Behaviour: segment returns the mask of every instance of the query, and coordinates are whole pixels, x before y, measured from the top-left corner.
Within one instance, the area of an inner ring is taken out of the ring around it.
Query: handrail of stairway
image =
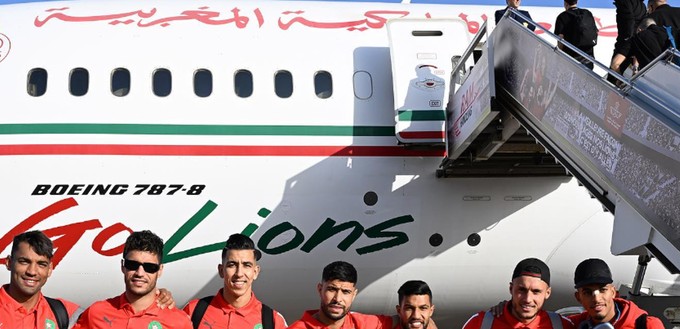
[[[673,48],[669,48],[653,60],[630,79],[631,84],[629,89],[625,91],[627,94],[633,89],[647,99],[651,101],[656,105],[664,109],[663,115],[674,122],[676,126],[680,126],[680,110],[670,108],[664,104],[657,100],[657,98],[643,90],[635,87],[635,83],[638,78],[642,76],[656,64],[660,62],[666,62],[670,65],[677,66],[673,61],[674,58],[680,57],[680,50]]]
[[[462,56],[458,59],[458,63],[454,66],[451,72],[451,78],[459,74],[459,71],[465,67],[467,59],[472,55],[477,45],[481,40],[487,33],[487,21],[484,21],[480,27],[477,34],[475,35],[465,51],[464,51]],[[463,81],[460,82],[462,85]]]
[[[525,16],[515,9],[509,7],[504,16],[509,16],[511,12],[518,17],[522,18],[525,21],[546,33],[547,36],[561,43],[566,47],[570,49],[579,55],[589,60],[597,66],[603,69],[608,74],[613,75],[616,79],[620,81],[627,86],[630,86],[630,81],[625,77],[617,72],[613,71],[607,66],[597,61],[597,60],[571,44],[562,38],[556,35],[536,22]],[[554,45],[553,49],[558,49],[558,47]]]
[[[680,50],[673,48],[669,48],[661,54],[638,72],[629,81],[634,82],[638,77],[642,75],[648,70],[652,67],[658,62],[662,61],[666,61],[673,64],[672,59],[676,57],[680,57]]]
[[[625,96],[633,89],[638,93],[665,111],[661,115],[671,114],[670,118],[676,125],[680,126],[680,114],[669,108],[647,92],[641,89],[635,87],[631,80],[612,70],[608,67],[566,41],[532,20],[513,8],[508,8],[504,16],[508,16],[512,13],[526,22],[535,26],[545,32],[547,36],[561,43],[581,56],[589,60],[599,67],[603,69],[607,74],[612,75],[618,80],[622,82],[625,86],[621,87],[621,91]],[[672,48],[667,50],[658,57],[643,69],[643,71],[659,61],[672,58],[672,56],[680,56],[680,51]],[[513,19],[515,23],[519,24],[518,20]],[[601,80],[606,81],[604,77],[600,77]],[[556,45],[553,49],[557,49]]]

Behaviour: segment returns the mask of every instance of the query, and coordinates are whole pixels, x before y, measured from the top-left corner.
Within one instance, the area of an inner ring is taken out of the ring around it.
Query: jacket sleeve
[[[480,312],[476,314],[475,314],[467,320],[465,324],[463,325],[463,329],[478,329],[481,327],[482,321],[484,317],[484,312]]]
[[[193,329],[193,324],[190,319],[190,318],[184,311],[180,311],[179,317],[181,318],[181,324],[182,324],[181,328],[184,329]]]
[[[89,319],[90,307],[83,312],[81,314],[73,329],[89,329],[90,327],[90,321]]]
[[[191,317],[196,306],[198,300],[190,300],[192,301],[188,302],[182,310],[190,317]]]
[[[273,310],[274,316],[274,328],[277,329],[283,329],[287,328],[287,323],[283,315],[275,310]]]
[[[69,328],[73,328],[78,319],[83,312],[84,312],[85,308],[81,307],[77,304],[70,302],[70,301],[59,298],[59,299],[64,305],[67,311],[69,318]]]
[[[574,323],[568,318],[560,315],[563,328],[564,329],[574,329],[575,327]]]
[[[647,329],[664,329],[665,327],[661,320],[659,318],[651,316],[648,316],[647,319]]]

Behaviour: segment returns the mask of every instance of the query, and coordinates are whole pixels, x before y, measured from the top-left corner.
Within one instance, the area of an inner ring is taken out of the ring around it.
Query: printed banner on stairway
[[[470,140],[479,129],[481,125],[487,122],[488,118],[491,114],[491,97],[489,85],[488,54],[485,52],[481,58],[479,59],[467,78],[456,92],[452,99],[451,108],[447,114],[447,140],[449,157],[454,159],[463,152]]]
[[[504,28],[497,28],[494,37],[496,49],[496,75],[498,83],[508,91],[525,108],[528,119],[559,145],[564,145],[565,152],[572,158],[578,158],[591,168],[598,168],[605,177],[616,186],[617,192],[635,206],[670,241],[680,248],[680,190],[680,137],[678,131],[674,131],[638,106],[620,95],[616,89],[575,61],[541,41],[523,28],[511,22],[505,22]]]

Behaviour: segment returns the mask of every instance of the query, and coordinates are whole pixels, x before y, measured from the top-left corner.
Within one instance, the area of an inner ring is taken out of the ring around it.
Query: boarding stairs
[[[530,135],[615,216],[611,252],[616,255],[639,255],[640,264],[630,295],[640,295],[639,287],[649,256],[655,257],[672,273],[680,273],[680,94],[677,87],[680,76],[680,68],[672,62],[680,53],[671,48],[633,77],[626,78],[611,71],[604,65],[593,60],[597,68],[594,72],[557,48],[558,41],[582,55],[588,56],[536,24],[537,34],[508,16],[511,12],[529,22],[534,23],[516,11],[509,11],[492,32],[484,25],[462,56],[453,58],[446,126],[447,155],[438,171],[440,177],[450,176],[461,162],[470,162],[471,157],[479,163],[492,157],[508,139],[522,129]],[[669,312],[669,305],[680,305],[680,297],[662,301],[655,301],[646,306],[657,305],[661,312]],[[620,80],[617,88],[596,72],[604,72]],[[680,307],[671,312],[677,312],[680,324]],[[494,131],[491,138],[484,131]]]
[[[413,68],[427,67],[433,56],[421,59],[421,43],[397,42],[394,35],[423,32],[418,21],[391,23],[400,28],[391,30],[391,51],[395,97],[395,115],[397,139],[406,147],[422,145],[445,147],[447,155],[437,171],[437,177],[551,175],[557,170],[573,176],[615,216],[611,252],[616,255],[639,255],[639,267],[628,295],[653,314],[671,319],[667,327],[680,326],[680,297],[642,297],[640,288],[647,262],[654,256],[673,274],[680,273],[680,95],[676,86],[680,78],[680,68],[673,63],[680,53],[671,48],[631,78],[625,78],[594,60],[596,71],[591,70],[559,49],[558,41],[583,56],[587,55],[514,10],[509,10],[492,32],[484,22],[464,52],[440,47],[435,57],[439,60],[449,54],[452,66],[445,93],[421,93],[424,97],[412,98],[408,109],[407,85],[399,68],[406,67],[412,73]],[[440,118],[441,97],[447,100],[445,122],[430,122],[427,129],[399,118]],[[437,63],[437,71],[429,70],[412,81],[428,81],[440,88],[441,81],[432,75],[441,75],[442,63]],[[410,132],[428,129],[445,135],[432,139],[408,139]],[[510,17],[511,13],[536,26],[537,34]],[[617,87],[597,73],[603,72],[620,80]],[[551,163],[531,167],[520,159]],[[538,148],[532,148],[518,141],[523,136]],[[432,37],[439,27],[426,31]],[[537,159],[536,152],[550,157]],[[530,157],[518,158],[516,154],[530,154]],[[518,152],[507,152],[523,145]]]

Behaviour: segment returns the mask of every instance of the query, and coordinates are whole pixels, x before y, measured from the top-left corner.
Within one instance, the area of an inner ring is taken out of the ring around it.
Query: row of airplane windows
[[[123,97],[128,95],[131,87],[131,80],[130,71],[124,68],[117,68],[112,71],[110,83],[111,93],[116,96]],[[76,68],[71,70],[69,77],[69,93],[74,96],[83,96],[87,94],[89,87],[89,73],[87,69],[81,68]],[[155,70],[152,75],[152,92],[159,97],[165,97],[171,94],[172,88],[172,73],[167,69],[161,68]],[[42,68],[35,68],[29,71],[27,85],[27,91],[30,96],[38,97],[44,95],[47,89],[47,71]],[[211,71],[206,69],[197,69],[193,75],[193,87],[195,95],[199,97],[209,97],[213,91],[213,77]],[[253,91],[253,76],[250,71],[241,69],[234,73],[234,92],[238,97],[245,98],[252,96]],[[289,98],[293,93],[293,76],[289,71],[281,70],[274,73],[274,87],[276,95],[281,98]],[[314,83],[315,93],[318,98],[325,99],[331,97],[333,92],[332,75],[326,71],[317,71],[314,75]]]

